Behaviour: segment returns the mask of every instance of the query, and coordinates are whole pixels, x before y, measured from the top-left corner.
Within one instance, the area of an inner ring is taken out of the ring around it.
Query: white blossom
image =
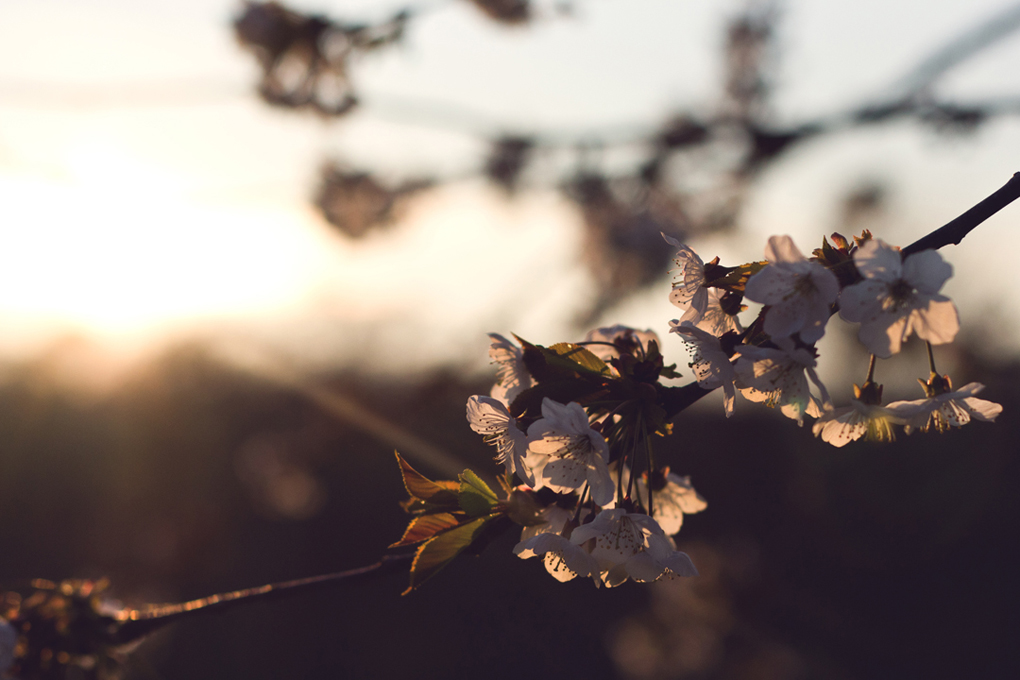
[[[795,349],[791,341],[778,341],[779,348],[765,348],[753,346],[742,346],[738,348],[739,356],[735,365],[737,386],[749,401],[764,402],[771,407],[779,406],[782,413],[802,425],[804,413],[817,418],[823,414],[817,400],[810,392],[808,378],[817,386],[825,404],[830,403],[828,393],[815,372],[816,359],[806,348]]]
[[[788,337],[798,332],[805,343],[814,343],[823,336],[825,327],[830,315],[830,306],[836,299],[839,292],[839,282],[835,275],[818,262],[806,259],[791,240],[791,236],[771,236],[764,254],[770,263],[746,282],[745,297],[750,300],[769,305],[764,321],[764,331],[774,339]]]
[[[812,429],[814,435],[836,447],[841,447],[867,434],[870,441],[893,441],[895,437],[892,425],[907,425],[916,415],[918,407],[907,402],[899,402],[885,406],[866,403],[857,399],[851,399],[850,405],[826,410],[822,418],[815,422]]]
[[[674,260],[677,266],[672,289],[670,296],[670,301],[685,312],[680,321],[689,321],[697,325],[703,317],[707,309],[708,301],[708,290],[704,285],[706,281],[704,262],[692,249],[666,234],[662,234],[663,238],[671,245],[678,249]]]
[[[691,367],[700,386],[710,391],[722,387],[724,391],[724,406],[727,417],[731,416],[734,410],[736,373],[729,357],[722,348],[718,337],[696,327],[690,323],[672,320],[670,332],[679,334],[692,350],[692,360]]]
[[[708,503],[694,490],[689,477],[677,475],[671,472],[666,468],[664,472],[664,487],[652,491],[652,516],[666,535],[672,536],[681,530],[684,514],[694,514],[705,510]],[[642,499],[648,499],[648,485],[646,475],[637,480],[638,491]]]
[[[933,427],[940,432],[944,432],[951,427],[959,427],[968,423],[973,419],[992,423],[1002,410],[1002,405],[973,396],[984,389],[984,385],[973,381],[957,390],[918,400],[892,403],[890,407],[906,404],[918,407],[918,411],[904,429],[908,434],[916,429],[926,431]]]
[[[497,461],[506,465],[508,472],[515,473],[530,484],[534,484],[534,476],[529,469],[525,460],[528,450],[527,436],[518,426],[502,401],[489,397],[476,395],[469,398],[467,405],[467,419],[472,430],[482,435],[485,441],[497,448]]]
[[[573,530],[570,540],[577,545],[583,545],[592,540],[590,554],[597,564],[603,581],[607,587],[614,587],[631,578],[639,582],[655,581],[666,573],[681,576],[696,576],[697,571],[687,554],[676,550],[673,543],[654,519],[644,514],[627,512],[622,508],[600,511],[591,523],[581,525]]]
[[[854,253],[854,264],[864,280],[844,289],[840,296],[840,315],[849,322],[861,322],[859,338],[873,354],[885,358],[900,351],[902,343],[914,332],[921,338],[935,345],[951,342],[959,329],[958,315],[954,303],[938,292],[952,273],[952,268],[935,250],[926,250],[901,259],[900,250],[872,238]]]
[[[721,304],[721,299],[726,292],[717,288],[710,288],[707,292],[707,300],[706,307],[701,319],[696,323],[696,327],[718,337],[730,332],[741,333],[743,329],[736,315],[731,315],[724,311]]]
[[[608,447],[602,435],[590,427],[588,417],[583,408],[575,402],[564,405],[546,398],[542,402],[542,417],[528,428],[528,455],[525,463],[534,474],[534,488],[547,487],[560,494],[578,491],[587,481],[592,499],[597,505],[607,504],[613,496],[614,489],[607,465],[609,454]]]
[[[526,526],[522,531],[521,540],[513,550],[514,554],[524,559],[543,555],[543,562],[546,569],[553,577],[562,582],[571,580],[577,576],[592,576],[596,586],[601,584],[597,563],[583,548],[571,542],[563,533],[572,517],[572,511],[552,505],[543,509],[539,514],[546,522],[533,526]],[[587,513],[584,509],[580,516],[582,520]]]
[[[489,352],[490,360],[498,364],[497,373],[497,380],[490,393],[491,396],[509,406],[520,393],[534,385],[534,381],[523,362],[523,349],[503,336],[495,333],[489,333],[491,341]]]

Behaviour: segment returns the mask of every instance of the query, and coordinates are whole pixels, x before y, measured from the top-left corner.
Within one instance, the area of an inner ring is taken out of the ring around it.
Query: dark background
[[[769,410],[742,401],[729,422],[714,410],[682,413],[674,437],[659,441],[659,458],[693,479],[709,510],[687,518],[677,541],[703,572],[700,578],[596,590],[589,580],[559,584],[535,561],[521,561],[509,553],[518,537],[507,533],[477,558],[461,557],[417,592],[401,598],[407,577],[403,573],[179,623],[148,640],[129,660],[129,678],[306,678],[441,677],[818,678],[1015,677],[1019,592],[1016,574],[1019,470],[1015,451],[1018,365],[989,366],[960,353],[957,385],[976,379],[989,385],[982,396],[1004,404],[997,424],[976,423],[942,436],[916,434],[884,447],[858,442],[836,450]],[[13,589],[34,578],[111,577],[111,594],[130,604],[176,600],[370,564],[399,536],[407,519],[397,504],[404,494],[390,447],[325,414],[303,396],[221,365],[196,347],[181,347],[100,397],[68,389],[54,379],[53,357],[9,370],[0,392],[0,582]],[[489,387],[437,372],[415,385],[352,373],[321,378],[321,382],[488,473],[490,451],[463,421],[464,402]],[[297,477],[313,485],[306,506],[273,503],[271,489]],[[250,460],[263,461],[261,483]]]

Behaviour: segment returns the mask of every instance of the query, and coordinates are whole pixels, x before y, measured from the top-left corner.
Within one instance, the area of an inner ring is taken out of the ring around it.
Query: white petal
[[[805,261],[804,257],[794,243],[791,237],[787,235],[770,237],[765,250],[765,257],[770,263],[785,262],[790,263]]]
[[[913,328],[919,337],[934,344],[946,344],[952,342],[959,329],[959,320],[957,311],[954,304],[948,300],[941,301],[930,300],[926,309],[918,309],[913,311],[911,320]]]
[[[843,319],[849,322],[861,322],[871,319],[881,313],[883,300],[889,295],[889,287],[885,282],[866,280],[850,286],[842,290],[839,297],[840,315]]]
[[[866,279],[873,279],[889,283],[895,282],[901,278],[903,269],[900,251],[879,240],[871,239],[855,251],[853,258],[854,263],[859,273]]]
[[[1002,412],[1002,406],[996,402],[970,397],[963,400],[968,410],[976,419],[987,422],[992,421]]]
[[[952,276],[953,269],[951,264],[943,260],[942,256],[936,250],[926,250],[908,256],[903,263],[903,279],[922,293],[931,294],[937,293],[945,282]]]

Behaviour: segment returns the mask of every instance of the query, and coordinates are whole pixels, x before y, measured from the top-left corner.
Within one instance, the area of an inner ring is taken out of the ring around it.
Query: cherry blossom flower
[[[620,352],[614,344],[621,340],[625,346],[632,346],[640,352],[636,357],[640,359],[647,354],[650,342],[654,341],[661,350],[661,342],[657,334],[651,329],[643,331],[619,324],[614,326],[599,328],[588,332],[584,339],[585,344],[586,349],[603,361],[608,363],[611,359],[619,358]]]
[[[528,445],[526,434],[518,428],[516,421],[511,415],[502,401],[489,397],[476,395],[469,398],[467,405],[467,419],[472,430],[481,435],[486,442],[497,447],[497,462],[505,464],[509,472],[514,473],[530,484],[534,484],[534,477],[524,460],[527,455]]]
[[[696,327],[717,337],[729,332],[741,333],[743,330],[737,316],[728,313],[722,308],[721,299],[726,293],[718,288],[709,288],[707,295],[707,304],[701,319],[696,323]]]
[[[511,341],[499,334],[489,333],[491,341],[489,352],[490,359],[498,364],[497,375],[497,381],[489,395],[509,406],[520,393],[534,385],[534,380],[528,371],[523,361],[523,350]]]
[[[571,580],[577,576],[591,576],[598,587],[601,583],[597,562],[584,549],[569,540],[569,532],[564,535],[573,513],[569,510],[554,505],[544,508],[539,515],[546,520],[543,524],[525,527],[522,531],[521,540],[512,551],[524,560],[541,555],[546,569],[553,577],[562,582]],[[582,519],[588,511],[582,511]]]
[[[631,578],[639,582],[655,581],[664,574],[680,576],[694,576],[698,573],[687,554],[676,550],[673,543],[654,519],[645,514],[629,513],[622,508],[600,511],[591,523],[583,524],[572,531],[570,541],[577,545],[583,545],[592,540],[590,554],[597,564],[604,584],[608,587],[614,587]]]
[[[790,236],[772,236],[764,252],[769,264],[747,281],[745,288],[745,298],[770,306],[765,315],[764,331],[774,339],[788,337],[798,332],[805,343],[814,343],[823,336],[825,327],[830,315],[830,306],[836,299],[839,292],[839,282],[835,275],[818,262],[806,259],[797,248]]]
[[[671,536],[679,532],[682,526],[684,514],[696,514],[706,509],[708,503],[694,490],[689,477],[673,474],[668,467],[652,475],[652,516],[666,535]],[[646,475],[637,480],[638,492],[643,500],[648,498],[648,483]]]
[[[678,249],[674,260],[677,266],[670,301],[685,312],[681,320],[697,324],[701,321],[707,309],[708,301],[708,290],[704,285],[706,281],[704,261],[690,248],[672,237],[662,233],[663,238],[671,245]]]
[[[804,413],[817,418],[823,415],[817,399],[810,393],[808,379],[817,386],[825,404],[830,403],[829,395],[815,372],[816,359],[807,349],[795,348],[792,342],[779,340],[777,349],[743,345],[738,348],[739,356],[735,366],[737,386],[749,401],[764,402],[771,407],[779,406],[783,415],[796,420],[802,426]]]
[[[724,391],[724,406],[727,417],[731,416],[734,410],[736,373],[729,357],[722,348],[718,337],[696,327],[691,323],[672,320],[670,332],[679,334],[692,350],[692,361],[690,365],[700,386],[707,390],[713,390],[721,386]]]
[[[887,442],[896,440],[892,425],[907,425],[917,414],[918,406],[908,402],[897,402],[888,406],[868,403],[852,398],[850,405],[826,410],[822,418],[815,422],[812,429],[814,435],[836,447],[841,447],[866,435],[869,441]]]
[[[854,264],[864,280],[844,289],[840,296],[840,315],[847,321],[860,322],[859,339],[874,354],[885,359],[899,352],[902,344],[913,333],[935,345],[952,342],[959,328],[958,314],[953,303],[938,292],[952,273],[952,268],[935,250],[926,250],[901,259],[900,251],[878,240],[872,239],[863,244],[854,254]]]
[[[566,405],[544,398],[542,405],[542,417],[528,428],[528,455],[525,464],[533,471],[535,489],[546,487],[558,493],[568,493],[579,490],[587,481],[592,499],[597,505],[606,504],[613,498],[614,489],[607,465],[609,454],[608,446],[603,436],[590,427],[587,414],[579,404],[572,402]]]
[[[1002,405],[987,400],[976,398],[975,395],[984,389],[984,385],[976,382],[970,383],[953,392],[948,376],[942,376],[946,388],[950,390],[924,399],[890,404],[890,408],[901,405],[915,405],[919,410],[904,429],[908,434],[917,428],[926,433],[932,426],[940,433],[944,433],[951,427],[961,427],[974,419],[991,423],[1002,411]]]

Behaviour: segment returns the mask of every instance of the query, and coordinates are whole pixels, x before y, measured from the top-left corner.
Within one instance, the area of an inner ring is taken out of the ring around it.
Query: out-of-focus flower
[[[497,381],[490,393],[492,397],[501,401],[509,407],[520,393],[534,385],[534,381],[523,361],[523,352],[521,348],[503,336],[495,333],[489,333],[491,341],[489,352],[490,359],[498,364],[497,373]]]
[[[721,347],[719,338],[694,326],[690,323],[672,320],[670,332],[679,334],[692,350],[692,361],[690,365],[700,386],[708,390],[713,390],[721,386],[724,391],[724,406],[727,417],[732,416],[735,400],[735,387],[736,373],[730,358]]]
[[[0,617],[0,675],[5,674],[7,670],[11,668],[15,660],[15,649],[17,644],[18,634],[15,628],[8,622]]]
[[[807,349],[795,348],[791,342],[778,341],[779,348],[766,348],[751,346],[738,347],[739,356],[735,366],[738,388],[749,401],[764,402],[771,407],[779,406],[782,413],[802,425],[804,413],[817,418],[822,416],[822,410],[814,396],[810,394],[808,378],[818,387],[825,405],[830,403],[828,393],[815,372],[816,359]]]
[[[916,429],[926,432],[933,427],[940,433],[944,433],[951,427],[960,427],[974,419],[991,423],[1002,411],[1002,405],[987,400],[976,398],[975,395],[984,389],[984,385],[976,382],[970,383],[954,391],[949,377],[935,374],[928,383],[921,382],[929,396],[920,400],[895,402],[889,405],[890,408],[909,405],[915,406],[918,410],[905,427],[905,431],[909,434]]]
[[[944,344],[952,341],[960,327],[956,308],[950,300],[938,292],[952,273],[952,268],[935,250],[926,250],[901,259],[900,251],[880,241],[872,239],[863,244],[854,254],[854,264],[864,280],[844,289],[840,296],[840,315],[849,322],[860,322],[859,339],[874,354],[885,359],[900,351],[902,343],[914,332],[921,338],[933,344]]]
[[[485,174],[493,182],[499,185],[507,192],[512,194],[517,188],[520,177],[527,165],[535,145],[535,140],[525,137],[509,135],[498,138],[492,144],[485,166]]]
[[[689,477],[673,474],[668,467],[652,474],[650,482],[652,493],[652,516],[666,535],[671,536],[679,532],[682,526],[684,514],[696,514],[706,509],[708,503],[694,490]],[[642,475],[637,482],[639,495],[643,499],[647,499],[649,482],[646,476]]]
[[[516,421],[510,414],[502,401],[489,397],[476,395],[469,398],[467,405],[467,419],[472,430],[481,435],[486,442],[497,447],[497,462],[505,464],[508,471],[516,474],[523,480],[530,484],[534,484],[534,477],[525,462],[528,446],[527,435],[518,428]]]
[[[576,402],[563,405],[545,397],[542,404],[542,417],[528,428],[528,455],[525,463],[534,473],[536,489],[546,487],[558,493],[568,493],[579,490],[587,481],[592,499],[597,505],[606,504],[613,498],[614,490],[607,464],[609,456],[608,446],[603,436],[590,427],[587,412]]]
[[[474,5],[492,20],[510,25],[527,23],[531,16],[530,0],[470,0]]]
[[[650,329],[643,331],[619,324],[612,326],[599,328],[588,332],[585,337],[584,341],[586,349],[603,361],[608,363],[611,359],[619,358],[622,350],[635,356],[640,359],[647,355],[650,342],[654,341],[661,350],[661,341],[655,332]]]
[[[597,563],[603,582],[608,587],[614,587],[631,578],[639,582],[655,581],[666,573],[681,576],[696,576],[697,571],[687,554],[676,550],[672,542],[655,520],[647,515],[638,513],[629,513],[621,508],[601,511],[591,523],[582,525],[573,530],[570,541],[578,546],[593,540],[590,555]]]
[[[697,326],[707,311],[708,302],[708,290],[705,286],[706,281],[704,261],[690,248],[672,237],[662,234],[667,243],[678,249],[674,259],[677,266],[670,301],[685,312],[680,321],[689,321]]]
[[[748,280],[745,289],[745,298],[770,306],[765,315],[764,330],[774,339],[788,337],[798,332],[805,343],[814,343],[824,335],[824,329],[830,315],[830,305],[835,301],[839,291],[839,284],[835,275],[818,262],[806,259],[797,248],[789,236],[772,236],[764,252],[769,264]]]

